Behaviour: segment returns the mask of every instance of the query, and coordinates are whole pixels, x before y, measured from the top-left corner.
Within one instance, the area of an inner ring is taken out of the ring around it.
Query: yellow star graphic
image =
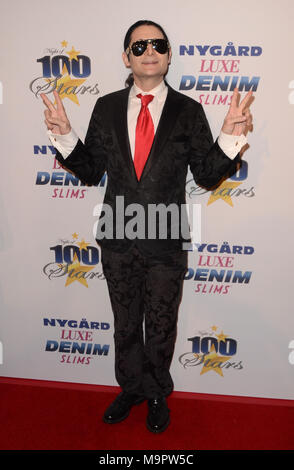
[[[67,48],[68,42],[65,40],[61,42],[61,46],[65,48],[66,46]]]
[[[201,375],[211,370],[212,370],[218,374],[223,377],[223,373],[221,368],[219,367],[221,363],[228,361],[231,357],[223,356],[218,356],[216,353],[214,345],[213,345],[211,349],[209,354],[205,356],[205,359],[203,367],[200,374]],[[209,361],[208,363],[206,362]]]
[[[225,339],[229,336],[225,335],[224,334],[222,330],[221,334],[215,336],[217,337],[219,341],[225,341]]]
[[[77,60],[78,62],[78,58],[77,56],[80,52],[81,51],[76,51],[72,45],[72,50],[70,51],[66,51],[66,52],[69,56],[70,60]]]
[[[208,201],[207,204],[208,205],[214,202],[218,199],[221,199],[232,207],[233,207],[233,203],[231,197],[231,193],[234,188],[238,187],[241,183],[236,183],[229,181],[225,181],[217,188],[213,191],[212,192]]]
[[[76,239],[78,238],[78,234],[76,232],[72,234],[72,236],[75,240]]]
[[[92,267],[81,266],[76,254],[75,254],[73,259],[73,263],[70,265],[68,265],[68,275],[65,286],[69,285],[75,281],[79,282],[86,287],[88,287],[88,285],[87,281],[83,275],[85,273],[93,269],[93,265]]]
[[[217,331],[218,327],[217,326],[213,326],[211,327],[212,331],[215,331],[213,332]]]
[[[85,242],[83,238],[82,241],[79,243],[77,243],[81,250],[82,249],[87,249],[87,248],[90,244]]]
[[[79,102],[76,94],[75,93],[76,88],[84,82],[85,82],[85,79],[72,79],[69,74],[66,65],[64,64],[62,72],[62,77],[56,81],[56,89],[58,92],[61,99],[67,98],[71,100],[76,104],[79,105]],[[53,81],[50,79],[46,79],[47,83]],[[54,104],[56,104],[55,101]]]

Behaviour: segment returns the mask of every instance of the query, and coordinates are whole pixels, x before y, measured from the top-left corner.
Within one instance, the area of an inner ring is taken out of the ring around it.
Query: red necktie
[[[152,95],[144,95],[138,94],[137,97],[141,99],[141,109],[137,121],[136,130],[134,163],[137,176],[138,180],[140,179],[142,172],[151,149],[154,137],[154,127],[151,115],[148,108],[148,104],[153,100],[154,96]]]

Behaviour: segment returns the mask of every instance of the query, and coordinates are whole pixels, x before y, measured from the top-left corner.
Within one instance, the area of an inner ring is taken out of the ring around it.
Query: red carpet
[[[0,450],[148,450],[152,449],[165,450],[292,450],[294,446],[294,402],[289,400],[278,400],[220,396],[174,392],[167,400],[171,411],[171,424],[163,434],[154,435],[146,429],[145,422],[147,411],[147,402],[133,408],[126,421],[113,425],[104,424],[101,418],[106,407],[114,398],[119,390],[115,387],[108,387],[29,380],[0,378]]]

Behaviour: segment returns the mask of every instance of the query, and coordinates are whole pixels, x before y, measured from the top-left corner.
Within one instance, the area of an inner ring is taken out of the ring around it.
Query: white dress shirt
[[[147,92],[142,91],[135,83],[132,87],[129,94],[128,105],[128,116],[127,114],[128,126],[129,138],[132,156],[134,159],[135,143],[135,137],[137,120],[141,107],[141,99],[137,97],[138,94],[147,95],[152,95],[154,96],[153,100],[149,103],[148,108],[151,115],[154,127],[154,135],[156,132],[157,128],[165,102],[167,95],[168,89],[163,80],[158,86],[151,90]]]
[[[154,99],[150,102],[148,106],[154,125],[154,133],[156,131],[167,96],[168,88],[163,80],[157,87],[147,92],[142,91],[135,83],[129,92],[127,117],[129,138],[132,156],[134,159],[135,141],[135,136],[137,120],[141,107],[141,99],[135,96],[140,93],[143,95],[150,94],[154,95]],[[48,135],[52,144],[61,154],[65,158],[72,152],[78,140],[78,136],[72,128],[69,133],[64,135],[54,134],[48,129]],[[234,159],[240,150],[247,141],[246,137],[242,134],[241,136],[235,136],[226,134],[221,131],[218,140],[218,144],[223,151],[229,158]]]

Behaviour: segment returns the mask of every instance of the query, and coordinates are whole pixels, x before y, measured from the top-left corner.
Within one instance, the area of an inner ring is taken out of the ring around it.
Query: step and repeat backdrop
[[[101,254],[93,233],[107,182],[107,174],[98,186],[88,187],[59,166],[44,123],[42,92],[53,99],[53,90],[58,90],[75,131],[84,139],[92,110],[98,97],[122,88],[129,71],[124,66],[121,58],[124,36],[129,26],[139,19],[152,19],[163,26],[170,40],[173,54],[167,80],[173,88],[203,104],[213,135],[217,138],[235,86],[239,87],[242,96],[251,89],[255,98],[251,108],[254,119],[240,170],[211,193],[197,186],[189,173],[186,186],[187,204],[201,204],[201,244],[189,254],[189,263],[179,315],[178,332],[172,370],[176,390],[203,393],[289,399],[294,399],[293,238],[293,183],[294,79],[293,34],[294,8],[292,1],[247,1],[237,6],[233,0],[204,2],[188,0],[149,1],[143,4],[135,0],[50,1],[1,2],[1,67],[0,71],[1,163],[0,205],[1,211],[0,376],[107,385],[116,385],[114,372],[113,318],[100,258]]]

